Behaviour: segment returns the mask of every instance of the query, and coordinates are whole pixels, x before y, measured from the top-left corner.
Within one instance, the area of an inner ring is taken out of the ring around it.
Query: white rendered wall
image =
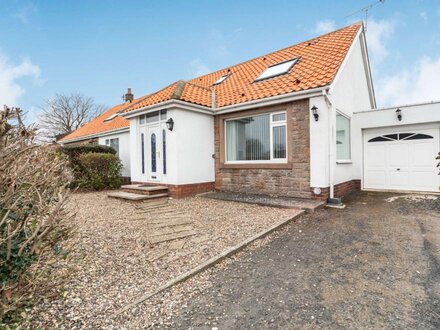
[[[319,119],[316,122],[312,114],[310,114],[310,183],[311,187],[329,187],[329,129],[329,109],[324,97],[323,95],[318,97],[310,98],[310,102],[309,104],[310,108],[314,106],[318,108]]]
[[[101,145],[105,145],[105,140],[110,139],[119,138],[119,157],[121,161],[123,166],[122,175],[130,178],[131,167],[130,166],[130,132],[125,132],[123,133],[114,134],[102,136],[98,137],[98,143]]]
[[[141,158],[140,151],[141,150],[140,143],[140,139],[139,122],[138,117],[132,118],[134,119],[129,119],[130,129],[129,148],[131,163],[131,181],[136,182],[141,182],[141,163],[140,156]]]
[[[353,45],[351,50],[348,55],[346,63],[342,66],[335,82],[330,91],[330,99],[337,112],[342,113],[351,120],[351,125],[350,137],[351,145],[351,162],[336,162],[334,172],[334,184],[337,184],[355,179],[359,179],[355,158],[360,151],[353,143],[355,129],[353,117],[353,113],[362,109],[366,109],[371,108],[372,104],[370,97],[366,69],[363,58],[363,53],[361,45],[361,35]]]
[[[215,164],[212,156],[214,153],[214,124],[212,115],[195,112],[176,108],[167,109],[167,119],[172,118],[174,122],[173,132],[168,130],[164,122],[160,123],[160,130],[166,129],[166,143],[167,173],[161,176],[159,182],[172,185],[211,182],[215,181]],[[146,175],[141,175],[141,152],[140,133],[143,128],[140,127],[138,117],[130,119],[130,152],[132,161],[131,166],[132,181],[139,182],[148,182]]]
[[[214,118],[212,115],[177,109],[171,111],[169,117],[173,118],[175,125],[172,133],[174,136],[173,140],[175,145],[171,146],[170,155],[172,151],[176,156],[175,162],[177,172],[172,184],[185,184],[211,182],[215,181],[215,161],[212,156],[214,153]]]
[[[348,56],[329,92],[329,99],[334,109],[348,117],[351,121],[351,129],[350,133],[351,145],[351,154],[352,162],[339,163],[335,162],[333,183],[336,184],[358,178],[354,160],[359,151],[355,147],[353,143],[355,126],[354,127],[353,113],[362,109],[366,109],[370,108],[372,103],[370,97],[366,71],[361,44],[360,36],[353,45],[347,56]],[[310,108],[314,105],[318,108],[319,118],[318,122],[315,121],[311,113],[310,118],[310,163],[311,187],[328,187],[330,184],[330,177],[329,172],[330,162],[329,158],[331,150],[330,144],[336,143],[334,137],[331,133],[329,119],[331,109],[329,103],[325,100],[324,96],[316,97],[310,99]]]

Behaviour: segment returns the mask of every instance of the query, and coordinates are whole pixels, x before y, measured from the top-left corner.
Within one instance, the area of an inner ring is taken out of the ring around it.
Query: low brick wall
[[[174,198],[182,198],[196,195],[202,193],[206,192],[213,191],[215,187],[215,183],[213,182],[198,183],[192,184],[175,185],[160,183],[131,182],[134,184],[145,184],[155,186],[164,186],[168,187],[169,191],[169,195]]]
[[[196,195],[201,193],[208,192],[214,190],[214,186],[215,186],[214,182],[207,182],[205,183],[190,184],[180,185],[165,185],[169,187],[170,196],[174,198],[182,198]]]
[[[361,189],[361,181],[359,180],[353,180],[341,183],[334,186],[334,196],[339,198],[343,197],[347,195],[351,192],[356,191]],[[317,200],[321,200],[326,201],[330,194],[330,188],[328,187],[324,187],[326,188],[321,188],[321,193],[320,195],[316,195],[312,194],[312,198]]]

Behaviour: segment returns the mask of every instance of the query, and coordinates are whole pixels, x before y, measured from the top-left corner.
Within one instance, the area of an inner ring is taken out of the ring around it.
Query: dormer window
[[[266,79],[271,78],[288,73],[292,67],[292,66],[298,62],[298,58],[294,58],[294,59],[289,60],[269,66],[261,75],[257,77],[255,81],[258,81]]]
[[[222,83],[225,80],[232,74],[230,73],[227,74],[222,76],[219,79],[213,83],[213,85],[217,85]]]

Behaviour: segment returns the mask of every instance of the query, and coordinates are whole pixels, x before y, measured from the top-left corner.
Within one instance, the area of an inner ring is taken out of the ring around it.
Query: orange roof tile
[[[227,68],[186,81],[177,81],[156,92],[137,99],[132,104],[122,104],[115,106],[82,127],[60,140],[64,141],[108,131],[129,126],[128,121],[119,116],[108,122],[103,122],[106,118],[119,111],[126,112],[160,103],[169,100],[176,99],[203,106],[212,107],[213,103],[213,94],[215,94],[215,109],[245,102],[329,85],[333,80],[358,32],[362,27],[362,23],[356,23],[344,28],[286,48],[256,58]],[[299,58],[298,62],[285,74],[259,81],[254,81],[267,67],[294,58]],[[218,79],[227,74],[231,75],[219,85],[213,85]]]
[[[362,23],[356,23],[344,28],[315,38],[227,68],[203,76],[197,77],[187,82],[178,81],[147,97],[142,101],[129,107],[126,111],[130,111],[174,99],[179,99],[190,103],[212,107],[212,91],[215,91],[216,108],[288,93],[326,86],[332,82],[350,47],[356,35],[362,27]],[[299,58],[298,62],[292,67],[288,73],[256,82],[256,79],[267,67],[294,58]],[[218,85],[213,85],[218,79],[227,74],[231,74],[228,78]]]

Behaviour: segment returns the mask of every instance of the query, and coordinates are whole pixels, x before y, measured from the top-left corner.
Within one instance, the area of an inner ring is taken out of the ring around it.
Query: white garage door
[[[437,162],[435,159],[440,147],[439,136],[439,130],[432,129],[416,131],[406,130],[398,133],[382,132],[384,134],[372,133],[368,133],[364,134],[364,188],[369,189],[401,190],[422,191],[431,191],[438,192],[440,182],[438,174]]]

